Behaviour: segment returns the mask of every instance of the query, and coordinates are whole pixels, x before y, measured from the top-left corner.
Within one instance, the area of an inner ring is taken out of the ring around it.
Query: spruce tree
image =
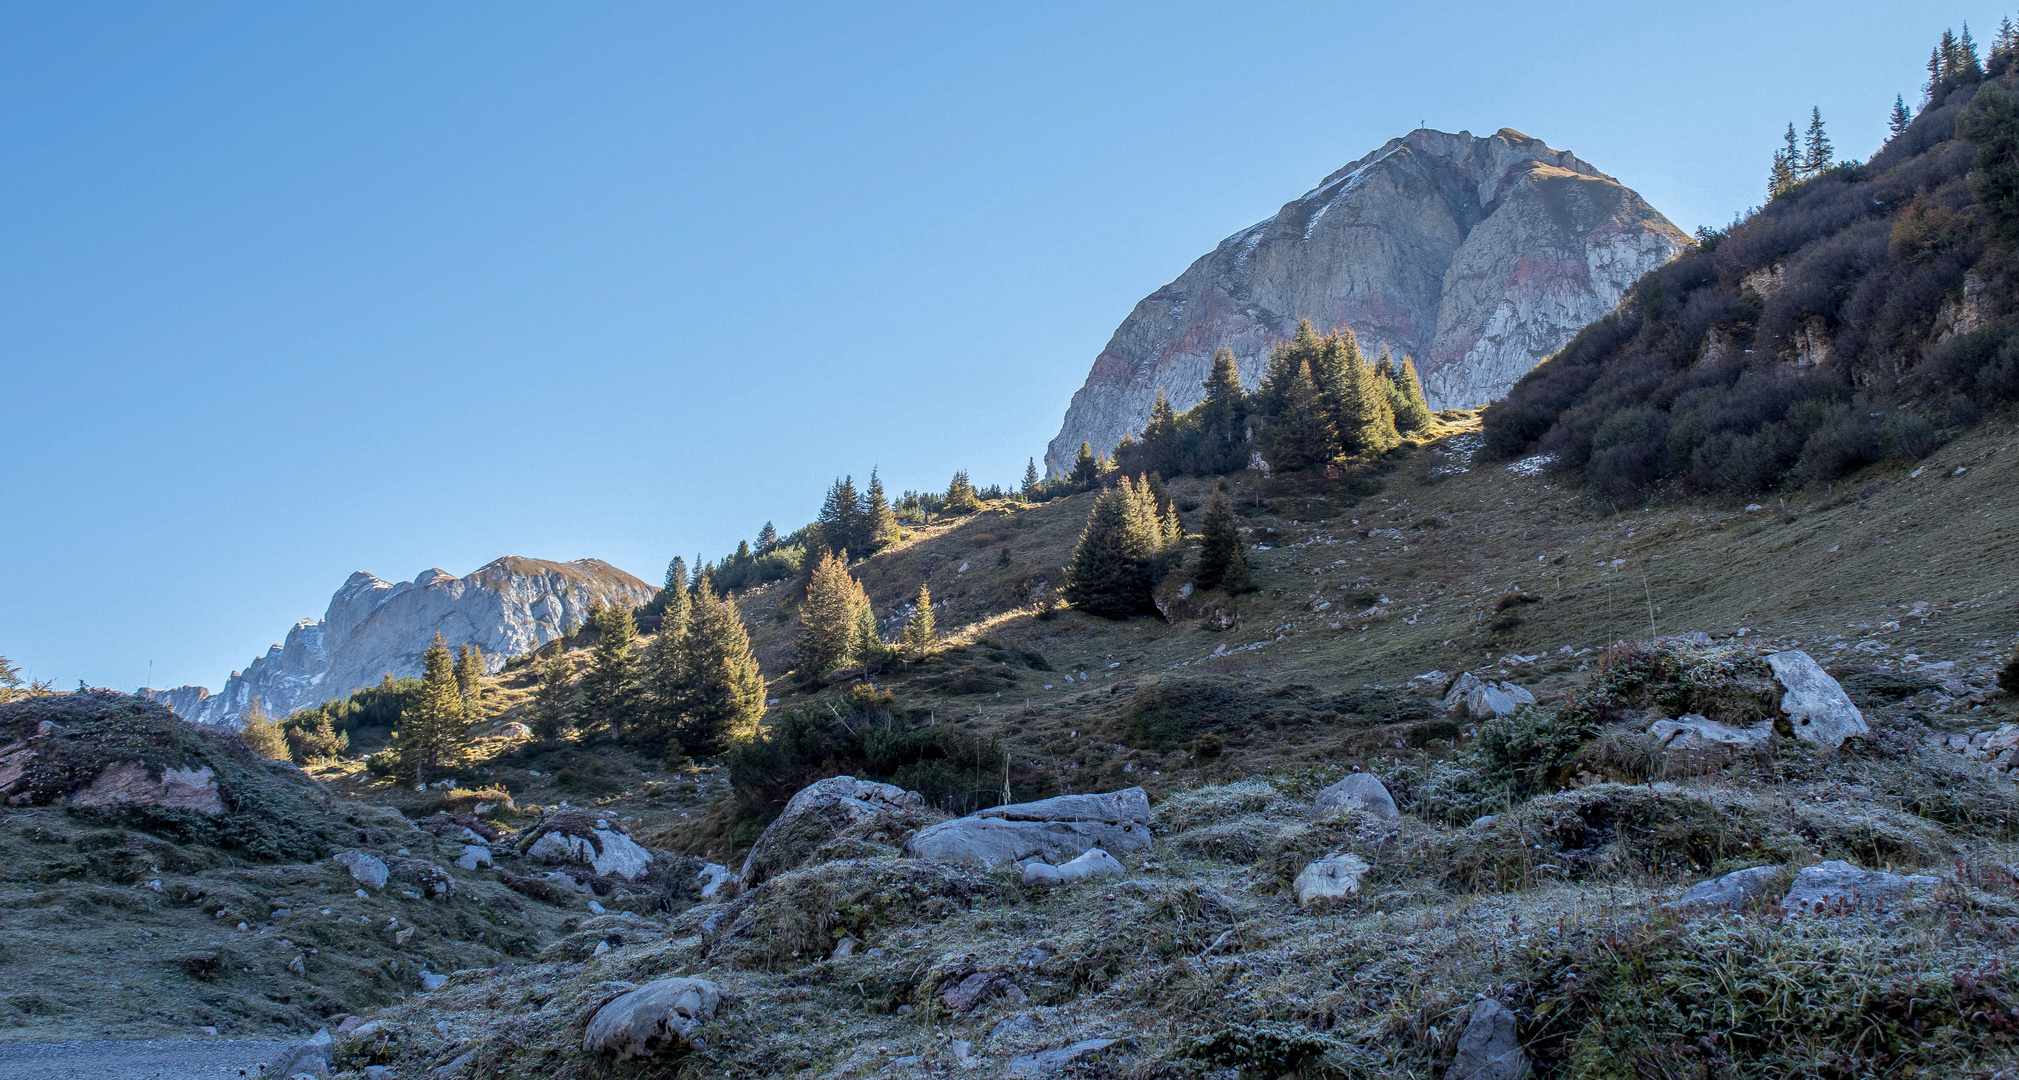
[[[1196,468],[1202,475],[1238,470],[1245,462],[1246,394],[1231,350],[1223,347],[1215,353],[1211,374],[1203,385],[1207,395],[1196,411],[1200,429],[1200,448]]]
[[[1231,506],[1223,493],[1216,490],[1208,506],[1202,525],[1199,565],[1193,580],[1200,589],[1223,588],[1230,593],[1246,591],[1250,586],[1250,576],[1238,527]]]
[[[1178,458],[1181,452],[1179,427],[1177,417],[1165,391],[1159,388],[1147,423],[1142,432],[1142,470],[1168,477],[1177,475]]]
[[[1300,365],[1285,392],[1282,417],[1275,427],[1270,463],[1276,470],[1295,471],[1316,467],[1331,461],[1336,455],[1339,443],[1330,415],[1315,386],[1309,362]]]
[[[639,666],[637,703],[633,721],[625,733],[625,741],[649,754],[662,754],[677,741],[677,729],[685,706],[683,652],[692,601],[683,591],[681,619],[664,619],[658,632],[644,649]]]
[[[799,624],[794,643],[800,676],[812,682],[858,660],[866,650],[860,639],[863,617],[870,605],[861,585],[848,573],[844,555],[823,555],[816,563],[806,596],[799,609]]]
[[[1027,501],[1036,502],[1042,491],[1042,481],[1035,465],[1035,459],[1032,457],[1027,460],[1027,468],[1022,481],[1021,490]]]
[[[1405,355],[1399,364],[1395,365],[1393,380],[1397,392],[1394,425],[1398,432],[1409,433],[1429,430],[1434,425],[1434,417],[1427,403],[1413,359]]]
[[[1812,118],[1805,137],[1801,159],[1798,168],[1803,178],[1811,178],[1819,175],[1830,168],[1834,160],[1834,149],[1826,134],[1820,115],[1819,107],[1812,107]]]
[[[1154,609],[1151,593],[1158,580],[1159,547],[1156,536],[1146,527],[1145,497],[1136,484],[1125,475],[1118,483],[1102,492],[1095,502],[1064,575],[1060,594],[1068,603],[1093,614],[1119,618]]]
[[[1913,117],[1912,112],[1906,107],[1902,96],[1896,94],[1896,101],[1888,119],[1888,127],[1890,136],[1896,138],[1904,133],[1911,124]]]
[[[945,511],[949,513],[969,513],[980,509],[982,504],[966,470],[957,470],[951,481],[945,495]]]
[[[759,555],[767,554],[774,550],[778,547],[778,534],[772,522],[767,520],[758,534],[756,550]]]
[[[823,542],[830,551],[850,550],[862,554],[867,554],[868,534],[861,500],[849,476],[835,481],[826,498],[817,520]]]
[[[697,591],[680,650],[681,687],[678,695],[681,703],[676,730],[680,749],[694,757],[713,757],[726,751],[731,741],[754,733],[765,708],[765,684],[740,617],[730,602],[706,587]]]
[[[1799,180],[1798,169],[1800,161],[1800,152],[1794,125],[1789,123],[1785,136],[1785,145],[1775,153],[1770,172],[1768,191],[1769,200],[1785,194],[1793,188]]]
[[[454,668],[454,673],[459,691],[467,709],[475,716],[479,715],[478,706],[481,694],[481,678],[487,671],[481,651],[474,643],[466,643],[457,650]]]
[[[1099,460],[1093,452],[1089,442],[1083,441],[1077,453],[1072,476],[1073,486],[1080,491],[1090,490],[1099,482],[1100,474]]]
[[[462,762],[470,741],[470,722],[454,675],[452,658],[439,632],[424,655],[422,685],[411,703],[404,711],[394,736],[400,773],[413,778],[417,787],[426,784],[430,776],[456,769]]]
[[[256,755],[270,760],[287,761],[291,758],[287,741],[279,724],[269,717],[258,698],[254,698],[245,711],[241,714],[239,736]]]
[[[1975,144],[1973,163],[1966,179],[1970,192],[1981,209],[1992,236],[2004,242],[2019,242],[2019,95],[1994,80],[1982,85],[1956,120],[1956,133]]]
[[[600,729],[621,737],[637,705],[637,661],[633,651],[637,636],[636,625],[630,610],[620,604],[602,608],[598,614],[599,639],[591,654],[590,667],[583,680],[585,728],[592,731]]]
[[[1261,384],[1256,393],[1256,402],[1265,417],[1274,420],[1286,414],[1291,403],[1291,391],[1300,369],[1322,362],[1325,345],[1310,318],[1301,319],[1293,338],[1287,342],[1281,342],[1272,348]]]
[[[530,726],[536,737],[547,742],[560,742],[573,732],[571,689],[573,674],[573,661],[563,643],[557,643],[550,658],[541,666],[539,679],[529,711]]]
[[[864,497],[863,513],[865,546],[859,550],[866,555],[895,543],[899,535],[899,525],[894,511],[886,498],[877,469],[873,467],[869,487]]]
[[[919,661],[929,658],[936,650],[937,643],[932,602],[928,586],[922,583],[911,613],[907,616],[900,640],[900,647],[906,660]]]
[[[683,559],[677,556],[669,564],[665,585],[662,594],[664,601],[661,607],[661,633],[667,628],[683,625],[688,611],[690,586],[686,565]]]

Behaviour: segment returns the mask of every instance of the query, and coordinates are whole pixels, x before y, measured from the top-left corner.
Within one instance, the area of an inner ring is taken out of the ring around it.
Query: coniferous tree
[[[1377,376],[1371,367],[1355,357],[1346,363],[1341,374],[1342,385],[1335,419],[1341,448],[1347,452],[1371,455],[1384,453],[1399,441],[1388,381]]]
[[[1332,460],[1338,451],[1339,441],[1329,413],[1314,384],[1310,364],[1306,362],[1300,365],[1285,392],[1282,417],[1275,427],[1270,463],[1277,470],[1297,471],[1322,465]]]
[[[1076,456],[1072,477],[1073,486],[1080,491],[1090,490],[1099,482],[1101,470],[1099,460],[1093,452],[1089,442],[1083,441]]]
[[[1022,481],[1021,490],[1027,501],[1035,501],[1042,492],[1042,481],[1035,465],[1035,459],[1032,457],[1027,460],[1027,468]]]
[[[2009,17],[2002,20],[1997,34],[1992,45],[1989,62],[1986,67],[1987,76],[1995,77],[2005,74],[2012,67],[2015,55],[2019,53],[2019,28],[2015,26]]]
[[[1232,351],[1223,347],[1214,356],[1212,370],[1204,386],[1206,398],[1197,409],[1200,437],[1198,459],[1194,468],[1203,475],[1235,470],[1245,464],[1245,435],[1247,400]]]
[[[1165,476],[1176,476],[1181,451],[1179,426],[1176,414],[1164,390],[1159,388],[1140,441],[1141,470]],[[1122,464],[1119,451],[1116,456],[1117,463]]]
[[[470,722],[453,671],[453,660],[439,633],[424,655],[422,684],[411,705],[404,712],[393,738],[399,769],[403,775],[412,777],[417,787],[426,783],[429,777],[459,767],[470,742]]]
[[[1956,134],[1975,143],[1975,156],[1966,179],[1971,194],[1981,208],[1992,236],[2006,242],[2019,242],[2019,95],[1993,80],[1982,85],[1957,119]]]
[[[574,662],[563,644],[556,644],[552,655],[541,668],[539,681],[529,710],[531,727],[536,737],[548,742],[557,742],[566,738],[573,730],[573,715],[571,695]]]
[[[259,756],[271,760],[285,761],[291,758],[287,741],[278,723],[268,716],[259,700],[255,697],[240,718],[240,736],[250,750]]]
[[[466,643],[457,650],[454,668],[454,673],[459,691],[467,708],[475,718],[478,714],[478,706],[481,694],[481,678],[486,672],[486,667],[480,648],[473,643]]]
[[[931,597],[928,586],[922,583],[912,611],[907,617],[900,641],[901,648],[906,659],[916,661],[928,658],[936,649],[937,643]]]
[[[951,481],[945,495],[945,510],[949,513],[969,513],[981,508],[982,504],[966,470],[957,470]]]
[[[863,514],[866,546],[862,553],[867,554],[888,546],[897,541],[899,534],[899,525],[894,511],[887,499],[877,470],[873,466],[870,484],[864,498]]]
[[[680,647],[680,707],[676,729],[678,743],[684,752],[697,757],[714,756],[726,751],[731,741],[754,732],[765,708],[765,683],[751,649],[747,631],[733,605],[707,588],[698,590]]]
[[[683,559],[677,556],[669,564],[663,595],[666,599],[661,609],[661,633],[667,628],[683,625],[690,601],[689,593],[690,587],[686,565]]]
[[[801,676],[814,681],[861,658],[866,646],[860,639],[864,614],[870,605],[861,585],[848,573],[844,555],[823,555],[816,564],[806,596],[799,609],[799,627],[795,637],[795,650]]]
[[[1287,342],[1281,342],[1272,348],[1260,386],[1255,395],[1257,405],[1264,416],[1272,420],[1284,416],[1289,407],[1292,387],[1300,369],[1322,363],[1326,345],[1309,318],[1301,319],[1293,338]]]
[[[758,533],[756,549],[759,555],[767,554],[776,549],[779,543],[777,531],[771,521],[767,521]]]
[[[684,708],[685,676],[683,650],[693,601],[683,590],[681,617],[663,619],[658,632],[644,649],[639,663],[637,701],[632,722],[624,733],[625,741],[647,753],[662,754],[677,741],[677,730]]]
[[[1789,123],[1785,137],[1785,145],[1775,152],[1770,172],[1768,187],[1768,200],[1776,198],[1790,191],[1798,181],[1799,150],[1794,125]]]
[[[1066,567],[1060,594],[1066,601],[1090,613],[1118,618],[1154,609],[1151,593],[1158,581],[1165,553],[1151,524],[1155,519],[1154,500],[1146,488],[1125,476],[1097,498],[1071,559]]]
[[[1434,425],[1434,418],[1424,395],[1413,358],[1405,355],[1399,364],[1395,365],[1393,380],[1397,391],[1394,423],[1397,432],[1415,432],[1429,430]]]
[[[826,498],[817,520],[822,540],[829,551],[854,551],[860,554],[867,554],[868,533],[861,499],[849,476],[835,481]]]
[[[1826,134],[1819,107],[1812,107],[1812,119],[1805,136],[1799,170],[1803,178],[1811,178],[1819,175],[1830,168],[1834,161],[1834,148]]]
[[[583,678],[585,728],[621,736],[637,705],[637,659],[632,652],[637,636],[636,625],[630,610],[621,605],[600,608],[597,614],[598,641],[591,654],[590,668]]]
[[[1897,137],[1903,134],[1911,124],[1914,114],[1905,106],[1903,97],[1896,95],[1896,101],[1888,119],[1888,127],[1891,137]]]
[[[1222,493],[1216,490],[1208,506],[1202,525],[1199,565],[1194,577],[1195,584],[1202,589],[1223,588],[1231,594],[1246,591],[1250,586],[1250,576],[1243,545],[1231,506]]]

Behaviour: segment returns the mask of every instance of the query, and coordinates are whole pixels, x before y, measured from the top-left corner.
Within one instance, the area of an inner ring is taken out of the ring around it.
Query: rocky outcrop
[[[1781,710],[1788,715],[1795,738],[1833,748],[1839,747],[1846,738],[1869,736],[1869,728],[1860,711],[1838,683],[1812,658],[1800,650],[1788,650],[1769,655],[1765,658],[1775,678],[1786,691],[1781,700]]]
[[[796,793],[775,820],[760,835],[747,856],[739,876],[744,887],[751,887],[773,876],[805,865],[818,848],[852,827],[881,820],[893,831],[907,828],[909,817],[925,809],[923,796],[889,784],[859,780],[852,776],[837,776],[820,780]]]
[[[904,845],[904,853],[914,858],[995,866],[1022,864],[1034,859],[1056,865],[1098,847],[1109,853],[1130,853],[1150,847],[1148,797],[1140,786],[1110,793],[1059,796],[1034,802],[992,807],[970,816],[936,824],[915,834]]]
[[[338,698],[379,681],[387,672],[396,677],[419,676],[424,652],[438,632],[452,649],[467,643],[479,646],[494,671],[508,658],[532,651],[583,620],[592,602],[638,606],[656,594],[653,586],[596,559],[562,563],[507,556],[460,579],[434,568],[407,582],[391,583],[359,570],[334,595],[322,619],[298,621],[285,638],[241,672],[234,672],[223,690],[213,696],[199,686],[144,692],[193,722],[234,725],[255,699],[273,717]]]
[[[1574,156],[1509,128],[1484,138],[1419,129],[1342,168],[1270,218],[1228,238],[1172,282],[1138,303],[1100,354],[1046,454],[1053,473],[1068,471],[1082,440],[1105,454],[1127,433],[1141,430],[1160,388],[1180,411],[1201,400],[1212,357],[1221,347],[1232,349],[1246,385],[1257,386],[1270,348],[1307,316],[1322,329],[1350,326],[1370,356],[1383,347],[1416,358],[1432,408],[1472,407],[1496,400],[1520,377],[1617,304],[1628,285],[1687,246],[1687,236],[1637,194]]]

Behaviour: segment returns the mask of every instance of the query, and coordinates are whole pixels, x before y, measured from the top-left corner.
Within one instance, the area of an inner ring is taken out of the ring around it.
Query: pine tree
[[[1793,188],[1799,180],[1798,171],[1800,153],[1794,126],[1791,122],[1787,128],[1784,147],[1776,151],[1770,173],[1768,189],[1768,200],[1784,195]]]
[[[982,504],[966,470],[957,470],[951,481],[945,495],[945,511],[949,513],[969,513],[980,509]]]
[[[1021,490],[1027,501],[1035,502],[1042,493],[1042,481],[1035,465],[1035,459],[1032,457],[1027,460],[1027,467],[1021,485]]]
[[[886,498],[877,469],[873,467],[869,487],[864,497],[863,514],[866,546],[860,550],[866,555],[898,541],[899,527],[895,513]]]
[[[664,602],[661,607],[661,633],[670,627],[678,627],[684,625],[690,601],[689,593],[690,589],[686,565],[683,559],[677,556],[669,564],[665,585],[662,591]]]
[[[1092,450],[1089,442],[1083,441],[1076,456],[1072,477],[1073,486],[1080,491],[1091,490],[1099,481],[1101,472],[1098,459]]]
[[[919,661],[929,658],[936,650],[937,642],[932,602],[928,586],[922,583],[911,612],[906,619],[899,642],[900,650],[906,660]]]
[[[1165,476],[1175,476],[1181,450],[1179,426],[1176,414],[1164,390],[1159,388],[1147,423],[1142,432],[1141,446],[1142,470]]]
[[[1399,441],[1395,421],[1395,413],[1388,382],[1376,375],[1370,365],[1354,358],[1347,362],[1343,372],[1344,387],[1336,421],[1341,448],[1350,453],[1378,455],[1394,447]]]
[[[1997,34],[1993,42],[1986,70],[1987,76],[1995,77],[2005,74],[2013,65],[2015,54],[2019,54],[2019,27],[2015,27],[2010,18],[2002,20]]]
[[[413,778],[417,787],[426,783],[429,777],[459,767],[470,743],[470,723],[456,682],[450,653],[439,632],[424,655],[422,684],[411,705],[403,713],[393,738],[400,773]]]
[[[1070,604],[1094,614],[1118,618],[1154,609],[1151,592],[1157,583],[1162,553],[1155,533],[1148,526],[1155,512],[1147,491],[1125,476],[1097,498],[1065,572],[1060,594]]]
[[[541,668],[539,681],[529,711],[531,727],[537,737],[548,742],[559,742],[573,732],[573,716],[570,690],[573,674],[573,660],[562,643],[557,643],[551,656]]]
[[[1264,416],[1273,420],[1284,415],[1290,406],[1291,390],[1300,369],[1322,363],[1325,344],[1309,317],[1301,320],[1292,340],[1278,344],[1272,348],[1262,381],[1255,396],[1257,405]]]
[[[682,673],[679,695],[681,706],[676,728],[678,744],[685,753],[698,757],[716,756],[726,751],[731,741],[754,733],[764,710],[766,686],[749,643],[748,633],[733,605],[707,588],[697,591],[687,628],[681,642],[679,666]]]
[[[771,521],[767,521],[758,533],[756,549],[759,555],[767,554],[776,549],[779,542],[777,531]]]
[[[794,640],[799,671],[804,679],[817,680],[836,670],[857,661],[865,652],[865,644],[860,639],[863,614],[869,611],[869,602],[860,584],[848,573],[843,556],[823,555],[816,564],[805,598],[799,609],[799,627]]]
[[[1201,474],[1214,474],[1240,468],[1245,463],[1244,440],[1247,406],[1247,397],[1231,350],[1223,347],[1216,352],[1208,380],[1203,384],[1206,395],[1196,412],[1201,432],[1199,458],[1195,466]]]
[[[684,708],[685,673],[683,665],[684,639],[688,629],[692,601],[683,588],[680,619],[663,619],[659,630],[643,651],[638,670],[638,693],[634,719],[624,734],[626,742],[649,754],[662,754],[677,741],[677,731]]]
[[[473,643],[466,643],[457,650],[454,668],[454,673],[461,697],[473,717],[480,715],[478,707],[482,689],[481,680],[487,669],[480,648]]]
[[[1394,424],[1398,432],[1416,432],[1429,430],[1434,425],[1434,418],[1424,395],[1413,358],[1405,355],[1395,369],[1393,380],[1397,391]]]
[[[1250,586],[1250,572],[1245,559],[1244,548],[1231,506],[1222,493],[1216,490],[1208,506],[1202,525],[1199,566],[1194,576],[1194,583],[1201,589],[1220,587],[1231,593],[1246,591]]]
[[[637,636],[636,625],[630,610],[620,604],[599,609],[597,623],[600,637],[591,654],[590,667],[583,680],[585,729],[600,729],[621,737],[637,706],[637,660],[633,653]]]
[[[821,539],[830,551],[848,550],[866,554],[869,537],[862,506],[862,501],[849,476],[835,481],[828,494],[818,517]]]
[[[1271,455],[1273,468],[1285,471],[1308,469],[1330,462],[1336,454],[1339,444],[1337,432],[1315,386],[1309,362],[1300,365],[1285,393],[1283,414],[1275,429]]]
[[[270,760],[287,761],[291,757],[286,739],[279,725],[268,716],[259,700],[255,698],[241,715],[239,735],[249,749],[259,756]]]
[[[1807,129],[1798,170],[1803,178],[1811,178],[1819,175],[1830,168],[1834,161],[1832,145],[1826,134],[1819,107],[1812,107],[1812,119]]]
[[[1904,103],[1903,97],[1896,95],[1896,101],[1888,119],[1888,125],[1890,136],[1896,138],[1905,133],[1912,121],[1913,115]]]

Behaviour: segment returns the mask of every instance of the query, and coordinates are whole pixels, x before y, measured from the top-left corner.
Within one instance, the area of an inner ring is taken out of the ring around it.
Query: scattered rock
[[[533,734],[529,726],[523,723],[515,721],[503,725],[494,732],[494,737],[517,739],[530,738]]]
[[[1372,867],[1353,853],[1346,853],[1329,856],[1308,864],[1295,880],[1294,885],[1300,907],[1307,909],[1321,902],[1342,900],[1357,893],[1361,879]]]
[[[888,784],[859,780],[852,776],[837,776],[818,781],[797,792],[754,843],[739,874],[746,889],[776,875],[803,866],[814,850],[847,829],[884,817],[919,812],[926,806],[922,796]]]
[[[424,971],[419,975],[420,987],[425,992],[432,992],[440,989],[446,985],[448,981],[447,976]]]
[[[1497,685],[1485,682],[1470,672],[1465,672],[1455,680],[1442,701],[1445,711],[1454,711],[1462,704],[1473,718],[1482,719],[1513,714],[1519,706],[1535,704],[1536,700],[1531,692],[1513,683],[1503,682]]]
[[[695,1033],[715,1015],[721,1001],[721,989],[710,981],[688,978],[669,978],[652,982],[623,994],[598,1009],[585,1030],[582,1046],[586,1053],[612,1055],[618,1061],[650,1055],[662,1049],[682,1045],[700,1045]]]
[[[1060,796],[1035,802],[993,807],[963,818],[943,822],[918,832],[905,844],[904,853],[917,858],[1000,866],[1034,859],[1054,863],[1076,857],[1093,848],[1125,854],[1150,847],[1147,794],[1139,786],[1112,793]]]
[[[1395,819],[1401,816],[1391,795],[1380,778],[1374,774],[1362,772],[1352,774],[1321,791],[1313,802],[1313,816],[1318,817],[1336,809],[1347,808],[1363,810],[1381,818]]]
[[[457,865],[467,870],[475,870],[481,867],[492,867],[492,854],[488,847],[470,844],[464,846],[462,855],[457,859]]]
[[[273,1075],[290,1078],[305,1074],[321,1080],[327,1077],[334,1058],[333,1042],[329,1031],[325,1028],[317,1031],[308,1041],[288,1049],[275,1063]]]
[[[1869,729],[1861,713],[1837,681],[1828,674],[1807,654],[1798,649],[1769,654],[1766,659],[1776,679],[1786,691],[1781,700],[1781,710],[1788,715],[1795,737],[1832,748],[1838,747],[1847,738],[1868,735]]]
[[[411,882],[417,885],[429,898],[440,901],[449,899],[455,893],[455,883],[448,871],[442,867],[426,860],[409,858],[395,858],[386,863],[389,878]]]
[[[1814,911],[1834,906],[1857,906],[1865,904],[1884,904],[1915,890],[1939,885],[1938,879],[1925,875],[1899,875],[1887,872],[1864,870],[1842,860],[1832,860],[1802,869],[1781,903],[1784,908],[1799,911]]]
[[[1018,1005],[1027,1001],[1027,996],[1010,978],[1008,974],[1000,971],[982,971],[970,974],[941,990],[939,996],[941,1003],[948,1009],[956,1014],[968,1012],[991,998],[1005,998]]]
[[[360,884],[375,890],[383,889],[388,881],[389,870],[385,862],[373,855],[362,851],[343,851],[332,856],[332,861],[348,870],[353,878]]]
[[[592,899],[588,903],[588,908],[593,914],[600,915],[607,913],[606,908],[597,901]]]
[[[1648,733],[1669,750],[1706,750],[1716,748],[1740,750],[1765,748],[1770,742],[1774,727],[1770,721],[1747,728],[1732,727],[1697,714],[1686,714],[1674,720],[1658,720],[1648,728]]]
[[[1126,869],[1123,864],[1100,848],[1092,848],[1075,858],[1059,866],[1054,866],[1038,861],[1027,862],[1023,867],[1022,882],[1025,886],[1042,885],[1062,885],[1090,878],[1106,876],[1126,877]]]
[[[1673,909],[1684,911],[1718,908],[1743,908],[1758,897],[1765,894],[1782,873],[1782,868],[1775,866],[1759,866],[1733,872],[1714,879],[1701,882],[1687,890],[1680,898],[1667,906]]]
[[[704,899],[711,899],[716,897],[724,886],[734,880],[734,876],[724,865],[712,863],[703,863],[697,876],[701,883],[700,896]]]
[[[1009,1062],[1006,1075],[1014,1080],[1033,1080],[1058,1074],[1069,1068],[1099,1058],[1111,1050],[1123,1044],[1124,1040],[1108,1038],[1098,1038],[1078,1041],[1067,1046],[1017,1057]]]
[[[1448,1080],[1519,1080],[1529,1072],[1529,1063],[1518,1042],[1516,1019],[1513,1013],[1499,1002],[1491,999],[1482,999],[1474,1007],[1460,1040],[1457,1054],[1443,1075]]]
[[[536,827],[522,849],[527,858],[548,863],[587,865],[598,875],[635,881],[650,870],[652,862],[650,853],[608,822],[580,812],[564,812],[550,816]]]

